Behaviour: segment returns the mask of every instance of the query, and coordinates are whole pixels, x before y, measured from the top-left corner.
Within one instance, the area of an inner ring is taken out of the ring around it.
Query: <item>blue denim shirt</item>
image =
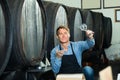
[[[71,42],[72,44],[73,50],[77,59],[79,65],[82,67],[81,61],[82,59],[82,53],[83,51],[92,47],[96,44],[95,43],[94,39],[88,39],[85,41]],[[55,74],[57,74],[59,71],[61,66],[61,62],[62,58],[57,58],[56,55],[56,51],[59,50],[60,50],[60,45],[58,45],[54,48],[53,48],[50,55],[51,55],[51,59],[50,57],[51,61],[52,69]],[[68,50],[64,52],[64,55],[68,55],[73,54],[72,51],[70,44],[68,46]]]

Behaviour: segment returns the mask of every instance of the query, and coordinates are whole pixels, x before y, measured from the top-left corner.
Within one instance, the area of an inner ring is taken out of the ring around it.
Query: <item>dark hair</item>
[[[70,32],[70,31],[68,27],[69,26],[65,26],[61,25],[57,28],[56,33],[57,36],[58,34],[58,30],[60,29],[64,29],[68,31],[69,34]]]

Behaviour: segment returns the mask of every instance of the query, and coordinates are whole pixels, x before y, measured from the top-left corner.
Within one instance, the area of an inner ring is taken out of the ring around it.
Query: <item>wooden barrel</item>
[[[12,44],[13,35],[12,34],[12,28],[10,18],[11,18],[10,13],[8,6],[8,5],[5,0],[0,0],[0,77],[1,75],[5,69],[8,63],[11,52]]]
[[[87,25],[87,29],[92,30],[93,30],[93,25],[94,27],[93,23],[93,19],[91,11],[87,10],[81,10],[82,15],[82,19],[83,23]],[[86,40],[87,36],[86,38],[86,34],[87,33],[83,32],[84,36],[84,40]]]
[[[43,6],[41,1],[33,0],[11,0],[13,1],[8,0],[8,2],[11,12],[12,16],[13,36],[14,34],[13,43],[12,54],[10,58],[9,64],[7,68],[9,69],[7,70],[15,68],[16,69],[21,68],[33,66],[32,67],[39,65],[41,60],[43,59],[45,51],[46,45],[46,25],[45,14]]]
[[[104,20],[104,37],[103,44],[103,48],[109,48],[111,46],[112,34],[112,23],[111,18],[107,17],[104,17],[103,22]]]
[[[102,13],[96,12],[92,12],[93,20],[93,25],[94,23],[93,27],[93,31],[96,33],[94,34],[95,40],[95,49],[100,50],[102,49],[104,37],[104,30],[103,25],[104,27],[103,18],[104,18]]]
[[[102,13],[85,10],[82,10],[83,22],[84,23],[86,23],[88,27],[88,29],[95,31],[94,32],[95,44],[94,49],[100,50],[102,48],[104,35],[103,23],[104,25],[103,20],[103,14]]]
[[[67,13],[68,19],[68,23],[70,30],[70,35],[71,35],[70,39],[71,41],[75,41],[84,40],[84,36],[83,38],[84,35],[82,31],[81,31],[79,27],[80,27],[81,24],[82,26],[82,18],[80,9],[74,7],[70,7],[66,6]]]
[[[93,25],[94,27],[93,21],[93,17],[91,11],[87,10],[81,10],[82,14],[82,17],[83,21],[82,19],[83,23],[85,23],[88,27],[88,29],[93,30]]]
[[[105,33],[104,26],[104,21],[103,23],[104,19],[103,21],[104,17],[103,14],[98,12],[90,12],[92,13],[93,23],[93,31],[95,32],[94,35],[95,41],[95,45],[93,49],[94,50],[89,51],[85,51],[83,55],[82,54],[83,58],[82,60],[83,62],[83,66],[88,65],[95,67],[99,66],[100,68],[101,66],[99,65],[103,64],[101,63],[107,64],[107,58],[104,56],[106,56],[104,52],[103,51],[103,47],[104,33],[105,35],[104,31]],[[106,62],[102,62],[101,59],[101,55],[103,55],[103,57],[105,61]]]
[[[47,28],[47,37],[48,35],[47,40],[48,38],[47,43],[47,54],[49,59],[50,57],[50,53],[54,46],[58,44],[59,43],[56,37],[56,30],[60,25],[64,25],[67,26],[68,25],[67,16],[67,15],[64,5],[61,4],[48,1],[43,1],[43,5],[45,9],[46,14]]]

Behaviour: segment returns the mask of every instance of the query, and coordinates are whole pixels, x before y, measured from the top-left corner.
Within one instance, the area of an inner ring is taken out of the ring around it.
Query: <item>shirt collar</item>
[[[71,44],[70,46],[71,42],[70,42],[67,47],[70,48],[71,48]],[[61,47],[61,45],[58,46],[62,48],[60,49],[64,49]]]

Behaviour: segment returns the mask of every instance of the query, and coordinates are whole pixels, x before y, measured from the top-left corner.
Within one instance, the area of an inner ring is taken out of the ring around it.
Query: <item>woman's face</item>
[[[58,36],[57,36],[60,42],[61,43],[65,43],[69,42],[70,35],[68,31],[65,29],[59,29],[58,32]]]

